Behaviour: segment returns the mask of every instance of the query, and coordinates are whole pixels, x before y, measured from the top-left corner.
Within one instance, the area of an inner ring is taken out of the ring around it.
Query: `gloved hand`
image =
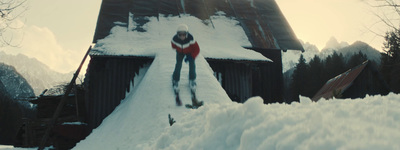
[[[190,55],[186,55],[185,60],[184,58],[185,63],[189,63],[188,62],[193,60],[192,56]]]

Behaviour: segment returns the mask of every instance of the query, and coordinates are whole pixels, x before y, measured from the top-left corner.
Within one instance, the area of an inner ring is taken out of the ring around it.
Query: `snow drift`
[[[192,149],[240,149],[244,150],[251,149],[399,149],[400,131],[400,95],[390,94],[386,96],[369,96],[364,99],[346,100],[335,99],[330,101],[322,100],[316,103],[305,97],[301,97],[301,103],[264,105],[259,97],[251,98],[245,104],[232,103],[208,104],[196,110],[185,111],[183,116],[176,118],[177,122],[170,127],[167,122],[166,114],[158,118],[163,125],[152,125],[148,123],[146,127],[123,131],[119,134],[114,133],[121,129],[116,127],[102,133],[108,138],[99,137],[95,134],[78,145],[76,149]],[[123,117],[113,123],[128,126],[134,125],[128,121],[142,121],[128,117]],[[141,141],[144,143],[136,143],[133,137],[147,137],[149,141]],[[115,142],[108,139],[120,139],[121,141]],[[184,113],[178,107],[175,112]],[[142,130],[141,134],[137,134],[136,130]],[[153,138],[148,137],[152,132]],[[107,120],[104,124],[111,124]],[[101,132],[96,129],[94,133]]]

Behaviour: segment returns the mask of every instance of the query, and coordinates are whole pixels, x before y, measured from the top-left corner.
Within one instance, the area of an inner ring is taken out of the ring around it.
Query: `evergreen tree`
[[[400,93],[400,30],[397,30],[392,32],[388,32],[385,37],[384,49],[385,53],[382,54],[381,61],[381,71],[386,81],[389,85],[392,91],[396,93]]]
[[[328,79],[332,78],[332,76],[329,71],[330,70],[332,69],[328,69],[327,65],[328,66],[332,66],[334,64],[330,64],[334,61],[332,61],[332,56],[330,55],[327,57],[326,57],[324,62],[323,65],[324,72],[322,74],[322,79],[323,81],[327,81]]]
[[[353,68],[361,64],[365,61],[368,60],[367,55],[362,53],[360,50],[357,54],[352,55],[347,63],[347,67],[345,68]]]
[[[21,125],[22,121],[22,113],[20,109],[19,104],[3,93],[0,92],[0,145],[12,145],[14,141],[14,139],[18,130]]]
[[[6,92],[5,87],[1,81],[0,82],[0,145],[10,145],[14,144],[16,136],[16,135],[22,124],[22,118],[33,118],[36,113],[35,110],[31,109],[30,106],[26,107],[27,105],[23,102],[12,99],[10,95]]]
[[[335,51],[332,55],[328,56],[325,62],[325,71],[326,69],[324,76],[324,80],[327,80],[332,78],[346,71],[344,58],[342,54],[339,54]]]
[[[299,62],[296,66],[292,76],[292,91],[294,95],[293,97],[295,101],[299,101],[299,99],[298,95],[304,95],[307,82],[307,76],[306,76],[308,68],[308,65],[305,60],[303,55],[301,53],[300,59],[299,57]]]
[[[308,70],[309,77],[311,77],[309,81],[308,80],[309,85],[308,90],[306,94],[306,96],[312,98],[324,84],[323,77],[322,77],[324,70],[323,62],[316,54],[313,59],[310,60],[309,65],[309,72]]]

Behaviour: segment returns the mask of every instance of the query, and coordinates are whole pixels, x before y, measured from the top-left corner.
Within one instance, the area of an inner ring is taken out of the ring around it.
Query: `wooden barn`
[[[361,64],[327,81],[323,87],[318,91],[312,99],[312,101],[317,101],[321,99],[321,98],[330,99],[334,97],[337,98],[349,98],[353,99],[358,98],[363,98],[367,95],[376,95],[378,94],[383,95],[387,95],[390,91],[389,87],[384,80],[381,74],[374,65],[367,60]]]
[[[274,0],[254,0],[252,1],[242,0],[142,0],[103,0],[99,14],[95,33],[93,43],[99,44],[98,41],[108,37],[115,26],[131,31],[146,32],[145,26],[149,21],[149,17],[156,17],[160,23],[163,17],[169,17],[194,16],[215,29],[212,16],[216,14],[222,14],[226,17],[236,20],[251,44],[244,46],[248,51],[256,52],[273,61],[260,61],[249,59],[221,59],[217,57],[210,56],[204,56],[208,63],[215,73],[216,77],[232,100],[239,102],[243,102],[248,98],[254,96],[260,96],[264,99],[264,103],[283,102],[283,86],[282,63],[281,52],[289,50],[304,50],[278,6]],[[131,89],[135,84],[135,77],[145,72],[145,68],[151,64],[155,55],[131,55],[115,53],[105,53],[95,47],[89,54],[91,58],[85,79],[85,86],[86,92],[85,104],[87,112],[88,123],[91,128],[97,127],[107,115],[109,115]],[[112,49],[107,49],[107,51],[112,51]]]
[[[51,128],[51,132],[49,136],[43,146],[49,146],[51,145],[57,149],[70,149],[74,147],[76,143],[88,136],[91,130],[85,122],[85,118],[84,95],[83,97],[84,92],[81,88],[72,92],[75,94],[70,94],[66,97],[64,106],[61,113],[57,118],[56,124]],[[57,107],[62,99],[62,95],[45,95],[47,89],[41,95],[28,101],[36,106],[36,115],[34,119],[23,118],[23,122],[17,135],[16,140],[14,144],[15,147],[38,147],[41,143],[41,141],[44,135],[46,130],[49,129],[49,125],[53,116],[56,111]]]

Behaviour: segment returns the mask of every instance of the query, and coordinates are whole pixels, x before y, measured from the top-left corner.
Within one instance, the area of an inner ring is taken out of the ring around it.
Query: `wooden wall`
[[[278,102],[281,103],[283,102],[283,79],[282,68],[281,51],[277,50],[272,50],[261,53],[265,56],[273,60],[273,62],[257,61],[248,61],[226,60],[207,59],[208,63],[214,71],[217,78],[220,82],[222,86],[233,101],[240,102],[245,102],[249,98],[255,96],[259,96],[263,98],[265,104]]]
[[[92,57],[89,65],[85,79],[85,86],[86,92],[85,104],[87,112],[87,120],[88,124],[91,128],[95,128],[100,125],[103,119],[111,113],[120,102],[122,100],[125,98],[125,94],[130,91],[130,85],[134,84],[134,80],[135,74],[139,73],[140,68],[146,64],[150,64],[153,60],[153,58],[141,57],[100,57]]]

